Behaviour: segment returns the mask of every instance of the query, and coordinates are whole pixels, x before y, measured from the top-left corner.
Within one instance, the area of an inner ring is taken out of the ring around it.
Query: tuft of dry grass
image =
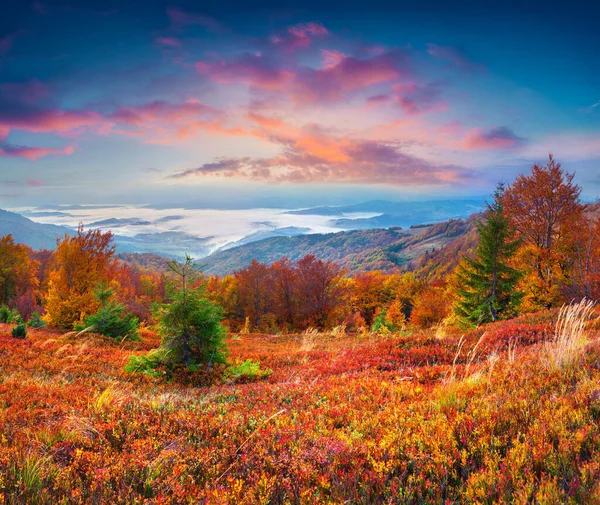
[[[316,344],[316,339],[319,337],[320,333],[318,329],[311,327],[309,327],[302,335],[301,351],[305,352],[309,352],[313,350]]]
[[[584,298],[580,302],[562,306],[559,312],[554,334],[553,338],[545,343],[546,357],[548,366],[553,369],[565,369],[573,367],[577,363],[584,352],[589,341],[586,330],[586,324],[590,319],[596,302]]]

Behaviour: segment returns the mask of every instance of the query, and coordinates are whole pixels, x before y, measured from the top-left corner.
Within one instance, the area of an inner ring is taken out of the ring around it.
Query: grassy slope
[[[4,503],[109,503],[113,504],[150,503],[489,503],[501,502],[592,503],[600,502],[600,392],[599,347],[592,344],[580,366],[562,372],[544,368],[540,343],[551,330],[551,314],[489,326],[475,358],[467,370],[467,350],[473,348],[484,330],[469,333],[456,366],[452,366],[458,345],[458,337],[417,336],[384,338],[245,335],[230,338],[231,361],[254,359],[274,371],[267,381],[196,388],[123,372],[128,355],[156,346],[157,338],[148,334],[141,344],[116,344],[91,336],[77,339],[35,329],[25,341],[10,338],[8,325],[0,325],[0,488]],[[516,359],[510,361],[506,351],[509,341],[517,341]]]
[[[206,274],[227,274],[246,266],[254,259],[269,264],[284,256],[296,261],[307,254],[313,254],[320,259],[337,262],[351,274],[364,271],[379,270],[386,272],[396,271],[400,268],[415,267],[426,254],[432,254],[454,243],[473,229],[473,223],[478,215],[474,215],[467,220],[454,220],[434,225],[430,227],[410,230],[386,229],[362,230],[324,234],[314,234],[291,237],[276,237],[254,242],[216,253],[201,260]]]

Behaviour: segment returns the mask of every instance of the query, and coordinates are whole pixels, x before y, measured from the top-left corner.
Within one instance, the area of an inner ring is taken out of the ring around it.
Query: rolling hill
[[[451,256],[458,258],[463,247],[471,242],[463,238],[473,233],[475,222],[480,214],[474,214],[466,220],[458,219],[432,225],[427,227],[404,230],[397,228],[366,230],[355,230],[344,232],[325,234],[314,234],[289,237],[275,237],[243,245],[215,253],[201,260],[204,272],[208,274],[223,275],[229,274],[248,265],[253,259],[269,264],[285,256],[296,261],[309,253],[321,259],[336,262],[351,274],[363,271],[379,270],[389,272],[404,268],[414,269],[420,266],[421,259],[451,245],[457,248]],[[438,254],[443,258],[443,253]]]
[[[33,221],[17,213],[7,211],[0,209],[0,236],[11,234],[16,242],[27,245],[35,250],[55,248],[57,239],[62,238],[66,235],[71,235],[75,234],[74,230],[66,227],[48,224],[41,224]]]

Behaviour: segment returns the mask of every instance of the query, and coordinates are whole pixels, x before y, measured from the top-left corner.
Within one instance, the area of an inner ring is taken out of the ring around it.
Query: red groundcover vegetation
[[[0,498],[5,503],[39,504],[142,503],[340,503],[596,503],[600,498],[600,346],[590,343],[577,367],[551,368],[547,362],[542,336],[553,332],[552,313],[545,323],[496,323],[463,335],[360,336],[339,334],[233,335],[229,337],[230,360],[235,363],[251,359],[272,372],[266,379],[249,383],[240,378],[222,378],[204,388],[123,371],[130,354],[141,354],[159,343],[157,337],[146,329],[142,342],[120,343],[96,336],[75,337],[45,330],[31,330],[27,340],[13,339],[6,324],[0,327]],[[519,344],[503,352],[514,339]]]

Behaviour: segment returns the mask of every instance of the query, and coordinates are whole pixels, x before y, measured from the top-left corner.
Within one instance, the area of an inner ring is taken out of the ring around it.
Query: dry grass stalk
[[[562,306],[559,312],[554,335],[552,339],[546,342],[546,357],[551,368],[558,369],[570,368],[576,364],[584,352],[588,342],[588,338],[586,330],[586,325],[592,314],[596,302],[583,298],[580,302]]]

